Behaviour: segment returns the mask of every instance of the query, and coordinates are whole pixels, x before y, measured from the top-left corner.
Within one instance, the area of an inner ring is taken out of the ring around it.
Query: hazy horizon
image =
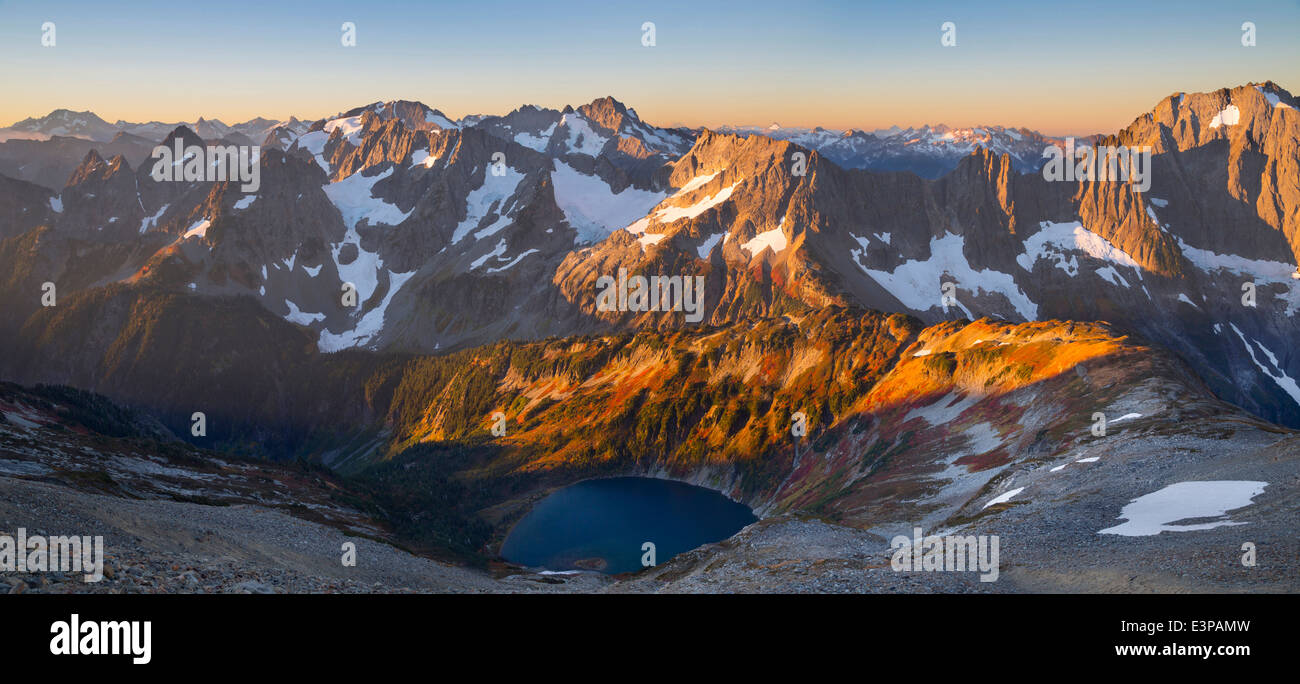
[[[524,104],[560,108],[611,95],[657,126],[770,126],[865,130],[943,124],[956,128],[991,125],[1029,128],[1051,135],[1112,133],[1171,93],[1207,91],[1270,80],[1289,90],[1300,81],[1300,4],[1291,2],[1240,3],[1231,7],[1160,2],[1134,8],[1119,2],[1101,2],[1086,15],[1062,20],[1059,9],[1019,1],[979,7],[943,2],[925,8],[822,0],[802,4],[797,14],[767,0],[732,10],[675,2],[647,9],[576,0],[565,14],[523,2],[501,0],[468,7],[394,3],[381,8],[325,1],[308,10],[244,2],[181,8],[151,0],[127,8],[83,3],[0,3],[0,69],[7,97],[0,105],[0,123],[7,125],[59,109],[94,112],[108,122],[193,121],[201,117],[236,123],[256,118],[315,120],[374,101],[419,100],[456,119],[472,114],[504,114]],[[356,24],[356,47],[343,47],[340,40],[343,22]],[[940,46],[941,26],[955,23],[957,46]],[[42,23],[55,22],[57,45],[42,47]],[[1241,24],[1255,23],[1257,45],[1243,47]],[[655,46],[642,45],[642,24],[655,22]]]

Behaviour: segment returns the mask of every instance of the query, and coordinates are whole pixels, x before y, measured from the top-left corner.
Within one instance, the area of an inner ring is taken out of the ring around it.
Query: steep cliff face
[[[1171,209],[1164,220],[1176,225],[1180,236],[1196,246],[1216,252],[1236,254],[1253,259],[1276,259],[1278,248],[1285,244],[1294,260],[1300,253],[1297,231],[1300,226],[1300,116],[1294,96],[1270,81],[1206,93],[1178,93],[1163,100],[1149,113],[1138,118],[1117,136],[1123,144],[1151,145],[1159,155],[1151,193],[1167,200]]]

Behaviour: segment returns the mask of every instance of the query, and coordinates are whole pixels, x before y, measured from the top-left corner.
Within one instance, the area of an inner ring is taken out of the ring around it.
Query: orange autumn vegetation
[[[954,390],[982,395],[998,395],[1064,373],[1079,363],[1134,347],[1102,325],[1050,321],[1017,325],[988,320],[944,323],[926,329],[908,316],[830,308],[798,319],[757,319],[729,326],[526,343],[501,343],[448,355],[415,359],[404,368],[388,414],[395,428],[392,453],[421,442],[491,443],[495,454],[478,474],[486,476],[557,471],[592,474],[635,471],[695,472],[713,465],[737,469],[750,488],[773,487],[790,471],[792,414],[805,413],[812,433],[837,425],[847,417],[919,404]],[[507,416],[507,435],[491,437],[492,414],[499,411]]]
[[[899,361],[882,382],[876,385],[863,402],[863,410],[880,411],[892,406],[926,404],[936,396],[955,391],[979,396],[1000,395],[1054,377],[1088,361],[1134,348],[1126,337],[1118,336],[1102,324],[1052,321],[1031,322],[1017,325],[985,319],[971,323],[946,322],[926,329],[902,355]]]

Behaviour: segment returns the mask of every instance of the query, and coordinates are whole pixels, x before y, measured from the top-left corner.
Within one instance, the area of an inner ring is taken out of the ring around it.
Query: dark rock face
[[[51,223],[56,212],[54,207],[58,206],[55,194],[43,187],[34,184],[0,175],[0,240],[20,235],[29,231],[38,226]],[[50,200],[56,200],[53,205]]]

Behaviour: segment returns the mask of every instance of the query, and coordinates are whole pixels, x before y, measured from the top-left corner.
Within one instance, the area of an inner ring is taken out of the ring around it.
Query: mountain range
[[[88,113],[63,112],[16,124],[0,147],[1,375],[23,385],[60,384],[96,391],[185,435],[193,411],[204,411],[212,427],[202,446],[240,454],[304,460],[352,474],[437,461],[429,477],[472,484],[455,515],[470,507],[493,528],[475,541],[489,550],[540,491],[592,475],[649,474],[709,485],[769,516],[803,513],[882,534],[907,521],[939,526],[990,524],[1025,487],[1067,497],[1042,466],[1079,463],[1085,452],[1134,458],[1141,440],[1227,440],[1220,462],[1186,454],[1168,462],[1182,473],[1270,474],[1268,497],[1295,497],[1265,450],[1294,463],[1290,428],[1300,428],[1300,359],[1291,343],[1300,331],[1300,101],[1274,82],[1166,96],[1118,133],[1082,142],[1151,149],[1150,189],[1101,180],[1051,181],[1040,174],[1044,148],[1064,142],[1021,128],[856,131],[662,128],[611,97],[560,110],[525,106],[504,115],[452,119],[419,101],[378,102],[317,121],[111,125]],[[155,181],[150,149],[177,145],[261,145],[260,188],[244,193],[238,181]],[[704,285],[698,324],[679,311],[601,307],[602,282],[632,276],[700,278]],[[1103,443],[1087,437],[1096,412],[1123,421],[1125,438]],[[787,437],[796,410],[815,426],[802,450]],[[1124,488],[1111,473],[1095,476],[1108,503]],[[489,432],[489,416],[500,410],[511,426],[502,440]],[[1158,466],[1134,460],[1128,467],[1152,479]],[[419,490],[418,468],[400,487]],[[389,522],[416,530],[400,511]]]
[[[193,295],[252,296],[271,312],[311,330],[322,352],[353,348],[424,353],[492,342],[685,324],[678,314],[595,311],[596,280],[620,270],[705,276],[705,320],[715,324],[837,305],[905,312],[930,322],[954,318],[1107,320],[1187,356],[1218,394],[1268,419],[1300,426],[1300,361],[1288,349],[1296,318],[1297,193],[1294,97],[1271,83],[1204,93],[1171,95],[1113,138],[1117,143],[1152,146],[1151,190],[1143,194],[1107,181],[1052,182],[1019,170],[1012,155],[974,146],[950,173],[931,181],[912,173],[848,169],[797,143],[765,136],[655,129],[611,97],[563,112],[527,107],[463,127],[418,102],[377,103],[302,127],[278,126],[266,135],[260,192],[243,196],[233,183],[158,183],[149,178],[150,165],[89,150],[58,192],[8,179],[6,250],[23,256],[9,283],[24,271],[57,284],[64,295],[117,282],[150,283]],[[42,325],[30,279],[8,325]],[[178,126],[161,143],[203,144],[198,133]],[[356,285],[361,307],[345,308],[337,295],[344,282]],[[799,151],[807,153],[806,175],[790,173]],[[1254,306],[1242,305],[1245,282],[1255,287]],[[1215,125],[1223,111],[1235,111],[1233,125]],[[954,288],[953,306],[943,304],[944,282]]]

